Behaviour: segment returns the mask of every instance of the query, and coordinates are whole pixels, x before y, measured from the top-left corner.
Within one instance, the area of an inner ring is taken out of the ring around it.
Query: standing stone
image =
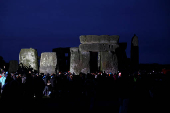
[[[116,54],[111,53],[113,52],[107,51],[109,52],[101,52],[101,69],[104,73],[104,71],[107,73],[114,73],[112,74],[117,73],[118,69],[118,63]]]
[[[57,63],[57,59],[56,54],[55,52],[43,52],[45,53],[41,53],[40,66],[40,71],[39,69],[40,73],[42,73],[47,74],[47,73],[51,74],[55,73]]]
[[[90,58],[89,60],[88,56],[89,52],[98,52],[98,70],[107,72],[116,73],[117,73],[118,69],[118,62],[117,55],[115,54],[113,54],[119,46],[119,36],[117,35],[110,35],[112,36],[106,35],[82,35],[78,38],[80,38],[80,42],[79,49],[82,53],[80,55],[80,60],[82,71],[80,71],[86,73],[91,71],[92,69],[91,67],[89,70],[88,66],[94,66],[89,63]],[[84,57],[86,56],[87,58]],[[84,61],[84,65],[83,63]]]
[[[132,72],[137,72],[138,71],[139,61],[139,51],[138,42],[138,38],[135,34],[132,38],[131,43],[131,66]]]
[[[101,71],[101,52],[98,52],[98,70]]]
[[[8,72],[10,73],[14,73],[17,72],[18,68],[18,61],[16,60],[11,60],[9,63],[9,68]]]
[[[38,70],[38,64],[37,55],[37,51],[35,49],[31,48],[29,49],[21,49],[19,56],[19,65],[20,63],[24,64],[22,65],[27,67],[31,66],[31,68],[35,69],[33,70]]]
[[[132,46],[138,46],[138,38],[134,33],[134,37],[133,35],[131,42]]]
[[[82,51],[80,53],[80,62],[81,72],[86,74],[89,73],[90,73],[90,52]]]
[[[77,75],[79,75],[80,71],[80,61],[79,48],[77,47],[73,47],[71,48],[70,49],[71,56],[70,59],[70,72],[73,73],[73,72]]]
[[[113,56],[113,66],[114,68],[112,74],[113,72],[113,74],[118,72],[118,61],[117,54],[114,53]]]

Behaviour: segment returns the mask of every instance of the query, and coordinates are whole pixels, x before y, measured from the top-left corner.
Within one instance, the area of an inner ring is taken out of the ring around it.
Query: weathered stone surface
[[[113,53],[109,51],[110,52],[101,52],[101,69],[104,73],[104,71],[107,73],[114,73],[112,74],[117,73],[118,69],[118,62],[116,54]]]
[[[24,65],[22,66],[27,66],[27,67],[31,66],[31,68],[35,69],[33,70],[38,70],[38,66],[37,55],[37,51],[35,49],[31,48],[29,49],[21,49],[20,53],[19,54],[19,65],[21,63]]]
[[[70,49],[71,56],[70,59],[70,72],[73,73],[73,72],[77,75],[79,75],[80,71],[80,61],[79,48],[77,47],[73,47],[71,48]]]
[[[82,51],[91,51],[95,52],[102,51],[116,51],[114,50],[120,46],[118,44],[114,44],[108,43],[110,44],[105,43],[101,44],[103,43],[95,43],[93,44],[80,44],[79,46],[79,50]]]
[[[41,53],[40,66],[42,67],[43,66],[47,67],[48,66],[56,66],[57,60],[56,53],[54,52],[43,52],[45,53]]]
[[[81,51],[80,54],[80,68],[82,73],[87,73],[85,74],[90,73],[90,52]]]
[[[48,66],[46,67],[40,67],[40,73],[42,73],[47,74],[47,73],[51,74],[56,73],[55,70],[56,70],[56,66]]]
[[[101,36],[95,35],[82,35],[78,38],[80,38],[80,43],[84,44],[99,43],[116,43],[116,45],[119,41],[119,36],[117,35],[111,35],[113,36],[105,35],[99,35]]]
[[[117,73],[118,71],[118,59],[116,54],[114,52],[112,59],[113,57],[113,64],[114,68],[112,73]]]
[[[132,42],[131,40],[132,46],[138,46],[138,38],[135,34],[132,38]]]
[[[111,53],[116,51],[116,50],[119,46],[119,36],[117,35],[111,35],[113,36],[105,35],[99,35],[101,36],[95,35],[81,35],[80,38],[81,45],[80,43],[79,48],[80,52],[81,50],[80,59],[80,63],[82,63],[81,66],[80,64],[82,70],[80,71],[86,73],[90,72],[89,66],[90,57],[89,59],[88,54],[91,50],[91,52],[98,52],[98,69],[99,67],[101,68],[100,70],[102,71],[114,73],[117,72],[118,68],[118,63],[117,56],[116,56]],[[86,63],[84,64],[83,64],[83,60]],[[86,57],[86,58],[84,57],[85,55]]]
[[[101,64],[101,52],[98,52],[98,70],[102,71],[100,70]]]
[[[18,61],[16,60],[11,60],[9,63],[9,68],[8,72],[11,73],[17,72],[18,68]]]
[[[110,39],[109,43],[119,43],[119,36],[117,35],[112,35],[108,38]]]
[[[57,64],[57,60],[56,53],[54,52],[43,52],[45,53],[41,53],[40,66],[40,71],[39,69],[40,73],[44,73],[47,74],[47,73],[51,74],[55,73],[56,66]]]

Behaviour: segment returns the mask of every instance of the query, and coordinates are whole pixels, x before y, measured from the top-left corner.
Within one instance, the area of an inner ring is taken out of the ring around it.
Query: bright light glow
[[[121,76],[121,72],[120,71],[119,76]]]

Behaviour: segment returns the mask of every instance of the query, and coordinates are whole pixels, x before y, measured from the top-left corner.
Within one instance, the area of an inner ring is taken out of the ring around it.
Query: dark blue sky
[[[138,37],[139,41],[139,63],[151,63],[170,64],[170,48],[169,44],[170,40],[170,0],[0,0],[0,56],[2,56],[7,63],[11,60],[19,60],[19,53],[21,48],[29,48],[31,47],[37,49],[39,56],[43,52],[51,52],[53,48],[62,47],[75,47],[80,45],[79,36],[81,35],[120,35],[120,42],[127,42],[127,47],[126,52],[128,57],[130,57],[130,49],[131,39],[135,33]]]

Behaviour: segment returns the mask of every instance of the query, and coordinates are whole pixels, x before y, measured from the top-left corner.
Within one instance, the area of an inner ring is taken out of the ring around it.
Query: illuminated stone
[[[22,63],[24,67],[25,65],[27,67],[31,66],[31,68],[35,69],[33,70],[38,70],[38,64],[37,55],[37,51],[35,49],[31,48],[29,49],[21,49],[20,53],[19,54],[19,64]]]
[[[117,35],[110,35],[112,36],[106,35],[99,35],[101,36],[97,35],[82,35],[78,38],[80,38],[80,43],[85,44],[100,43],[112,43],[117,44],[119,41],[119,36]]]
[[[118,69],[118,61],[116,53],[116,51],[119,47],[119,36],[117,35],[110,35],[112,36],[106,35],[82,35],[78,38],[80,38],[80,42],[81,44],[79,46],[80,56],[80,60],[81,72],[87,73],[91,71],[88,71],[93,68],[90,68],[89,70],[90,65],[92,66],[90,63],[89,65],[90,57],[90,51],[91,53],[95,52],[98,52],[98,60],[97,58],[98,64],[98,70],[103,71],[105,71],[107,73],[117,73]]]
[[[90,73],[90,52],[80,51],[80,65],[79,65],[82,73],[87,73],[85,74]]]
[[[40,71],[39,69],[40,73],[44,73],[47,74],[47,73],[51,74],[55,73],[57,62],[57,57],[55,52],[43,52],[45,53],[41,53],[40,66]]]
[[[114,53],[109,51],[107,52],[101,52],[101,69],[104,73],[104,71],[107,73],[114,73],[112,74],[117,73],[118,69],[118,62],[117,55]]]
[[[73,72],[77,75],[79,75],[80,71],[80,61],[79,48],[77,47],[74,47],[70,48],[70,54],[71,52],[70,61],[70,72],[73,73]]]
[[[98,52],[101,51],[99,52],[104,51],[115,51],[117,47],[118,49],[119,45],[118,44],[106,43],[94,43],[92,44],[80,44],[79,46],[79,50],[82,51],[89,51]]]

